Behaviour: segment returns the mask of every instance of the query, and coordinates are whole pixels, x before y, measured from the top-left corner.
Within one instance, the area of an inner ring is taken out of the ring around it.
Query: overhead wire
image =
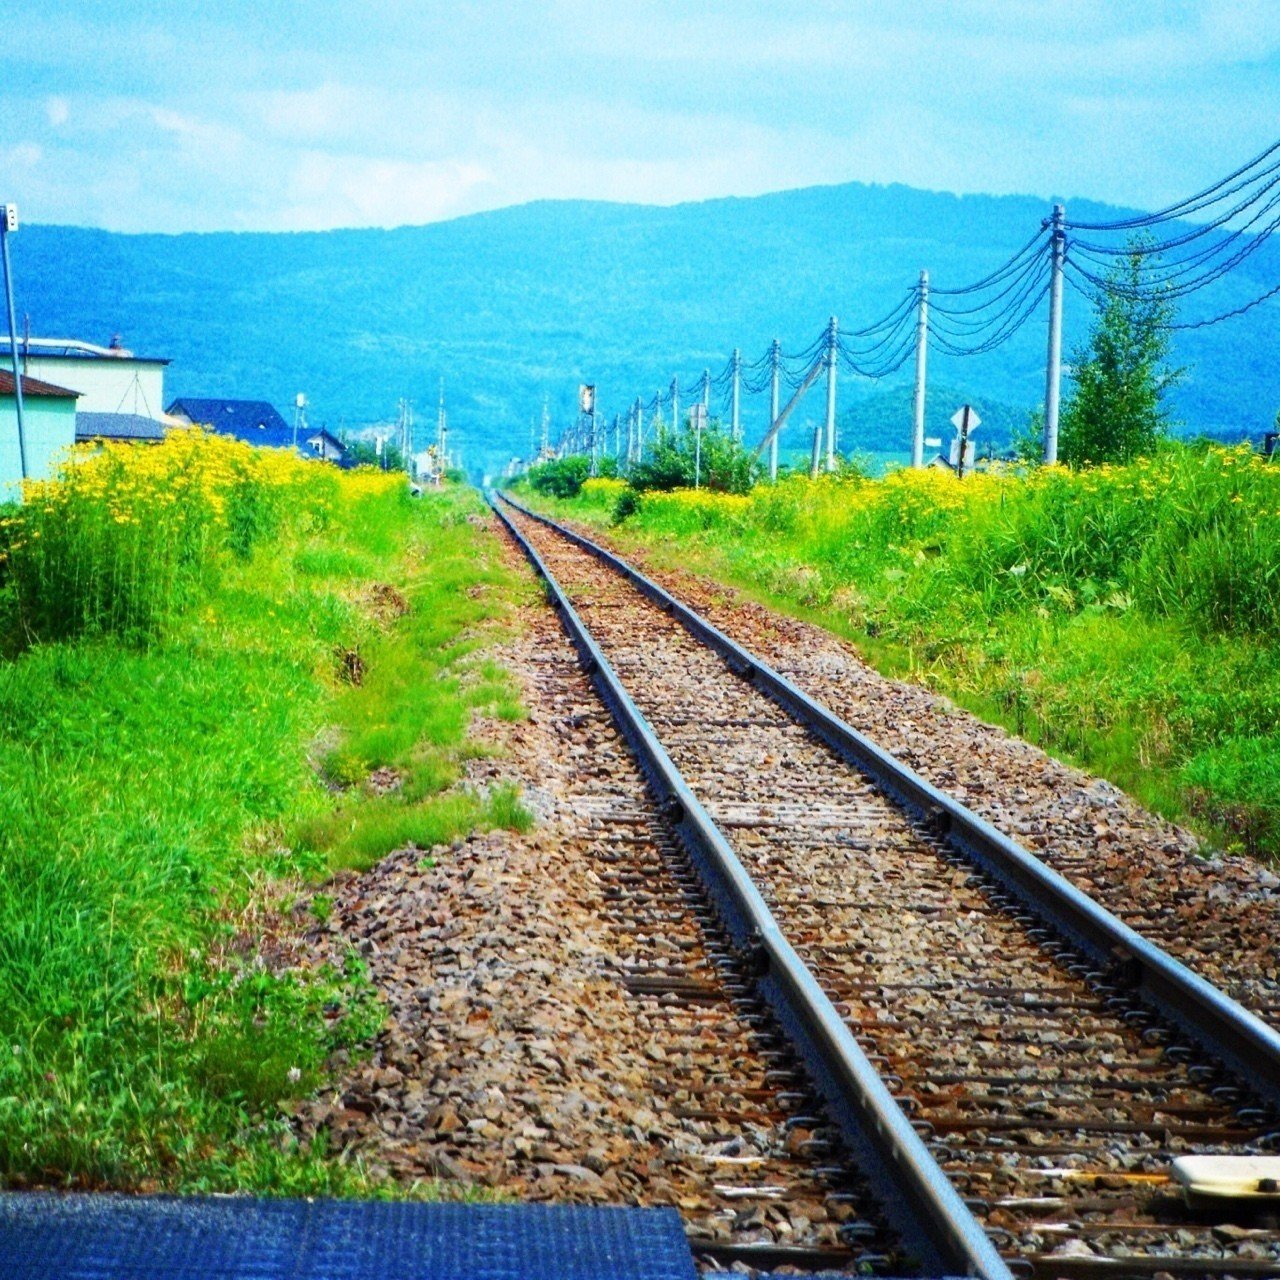
[[[1201,191],[1156,211],[1130,218],[1103,222],[1075,220],[1063,224],[1072,230],[1099,231],[1136,230],[1186,216],[1221,200],[1253,181],[1272,172],[1276,166],[1267,169],[1264,174],[1255,175],[1227,192],[1225,188],[1280,151],[1279,139],[1252,159]]]

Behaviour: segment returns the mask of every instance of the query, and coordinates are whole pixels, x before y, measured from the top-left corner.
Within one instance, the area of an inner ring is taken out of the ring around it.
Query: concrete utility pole
[[[740,412],[741,354],[739,348],[735,348],[732,357],[731,424],[731,437],[735,444],[740,442],[741,433]]]
[[[708,418],[709,416],[710,390],[710,378],[709,369],[704,369],[702,379],[701,405],[708,410]]]
[[[679,422],[679,391],[678,376],[672,378],[671,386],[672,406],[672,425],[673,433],[678,435],[680,423]]]
[[[818,424],[814,429],[811,457],[810,478],[815,480],[818,475],[820,468],[822,445],[823,427]]]
[[[620,429],[620,415],[616,414],[613,422],[614,440],[614,458],[620,460],[622,455]]]
[[[827,336],[827,398],[826,421],[826,470],[831,473],[836,469],[835,452],[836,384],[838,358],[837,347],[838,328],[836,316],[831,316]]]
[[[437,425],[437,467],[441,479],[447,467],[446,445],[447,441],[447,422],[445,406],[444,376],[439,378],[439,395]]]
[[[775,338],[771,344],[770,353],[771,378],[770,385],[770,427],[771,431],[777,421],[779,412],[780,369],[781,356],[779,340]],[[778,466],[778,440],[776,432],[770,441],[769,470],[771,482],[776,482]]]
[[[0,257],[3,261],[4,284],[13,377],[21,478],[25,480],[29,478],[25,436],[24,401],[17,339],[15,309],[9,246],[9,236],[18,229],[17,205],[10,203],[0,207]]]
[[[640,397],[637,397],[636,406],[636,424],[637,428],[635,461],[638,465],[643,462],[644,431],[644,407]]]
[[[1052,217],[1050,303],[1047,353],[1043,461],[1048,464],[1057,463],[1060,395],[1063,286],[1063,271],[1065,256],[1064,204],[1054,204]]]
[[[913,409],[912,468],[923,468],[926,390],[927,339],[928,333],[928,271],[921,269],[918,290],[918,309],[916,342],[915,387]]]
[[[542,409],[541,430],[541,456],[545,456],[548,448],[549,436],[549,410],[547,398],[545,396]]]

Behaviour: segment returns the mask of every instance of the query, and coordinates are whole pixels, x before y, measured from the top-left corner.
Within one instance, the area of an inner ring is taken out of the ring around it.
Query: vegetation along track
[[[1034,859],[1009,870],[970,860],[960,807],[908,792],[905,806],[837,750],[763,692],[765,669],[717,653],[618,570],[548,523],[506,505],[503,511],[538,553],[687,782],[754,879],[778,922],[929,1143],[933,1155],[1014,1267],[1047,1276],[1158,1275],[1280,1275],[1280,1234],[1266,1227],[1238,1229],[1187,1211],[1167,1181],[1170,1158],[1185,1153],[1237,1154],[1264,1150],[1275,1130],[1277,1036],[1139,939],[1109,956],[1090,932],[1100,912],[1067,887],[1067,907],[1032,911],[1010,889],[1036,896]],[[1190,985],[1169,987],[1166,970]]]

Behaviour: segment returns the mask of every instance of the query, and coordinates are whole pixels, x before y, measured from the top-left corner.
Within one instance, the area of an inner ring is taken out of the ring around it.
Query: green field
[[[478,827],[528,822],[513,793],[478,794],[460,785],[472,711],[510,718],[523,714],[507,676],[486,655],[516,588],[479,520],[476,493],[454,488],[411,500],[402,477],[338,473],[192,434],[146,452],[112,451],[0,513],[0,610],[7,653],[0,663],[0,1183],[142,1189],[245,1189],[298,1194],[377,1191],[359,1164],[293,1140],[287,1106],[325,1081],[335,1050],[362,1051],[383,1018],[357,956],[317,969],[292,941],[329,903],[318,887],[334,867],[365,867],[391,849],[447,841]]]
[[[703,572],[847,636],[881,671],[925,683],[978,713],[1110,779],[1168,816],[1191,820],[1216,844],[1270,858],[1280,856],[1280,498],[1280,466],[1247,450],[1168,444],[1157,456],[1125,466],[976,473],[959,482],[948,472],[897,470],[878,480],[853,474],[760,485],[744,496],[688,490],[632,494],[622,480],[589,481],[568,501],[533,495],[542,505],[611,529],[624,545],[644,545],[660,564]]]

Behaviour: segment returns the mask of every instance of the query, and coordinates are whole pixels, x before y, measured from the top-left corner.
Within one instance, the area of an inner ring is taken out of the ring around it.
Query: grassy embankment
[[[468,520],[480,505],[471,491],[453,490],[412,502],[401,477],[337,471],[189,432],[150,450],[114,450],[67,470],[65,480],[31,487],[25,507],[0,510],[0,868],[0,1183],[347,1194],[379,1190],[360,1166],[292,1141],[283,1109],[325,1080],[330,1054],[363,1046],[381,1024],[380,1008],[354,955],[336,972],[291,961],[292,903],[324,911],[326,898],[311,893],[333,867],[361,867],[409,841],[425,847],[482,826],[526,822],[513,794],[479,796],[459,787],[472,709],[510,718],[521,714],[510,684],[482,653],[515,588],[487,535]]]
[[[1265,856],[1280,856],[1280,483],[1280,466],[1243,451],[1170,446],[1152,460],[1079,472],[1054,467],[1024,476],[899,471],[880,481],[849,477],[792,478],[742,497],[686,490],[646,494],[613,532],[623,541],[648,546],[657,563],[701,570],[852,639],[882,672],[926,682],[977,713],[1101,774],[1171,817],[1192,817],[1223,844]],[[575,500],[540,504],[600,525],[610,525],[625,487],[620,481],[589,481]]]

